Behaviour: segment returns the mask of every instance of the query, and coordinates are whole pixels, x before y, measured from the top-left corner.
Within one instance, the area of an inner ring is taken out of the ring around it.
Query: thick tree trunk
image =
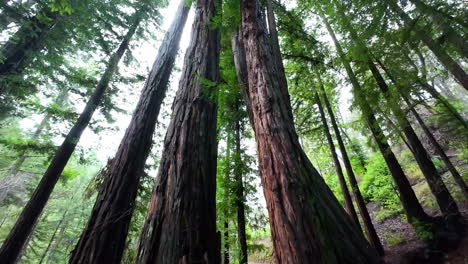
[[[331,154],[335,167],[343,196],[345,202],[345,206],[346,210],[356,225],[357,228],[362,232],[361,226],[355,209],[353,203],[343,172],[335,147],[328,125],[321,101],[318,92],[316,92],[315,95],[316,104],[318,105],[320,115],[325,134],[330,150]]]
[[[49,166],[36,189],[18,219],[15,225],[4,242],[0,251],[0,259],[6,263],[14,263],[21,251],[36,222],[47,202],[58,180],[73,152],[83,132],[88,125],[96,109],[102,100],[105,91],[112,77],[116,70],[118,63],[127,49],[130,40],[134,34],[140,22],[138,17],[127,33],[116,52],[110,58],[108,65],[95,90],[78,119],[55,154]]]
[[[216,128],[216,87],[219,77],[220,33],[209,23],[218,13],[220,2],[216,0],[199,0],[195,3],[196,10],[190,45],[186,53],[179,89],[173,104],[173,112],[164,143],[164,147],[155,186],[153,192],[144,229],[141,236],[137,263],[220,263],[220,236],[216,231],[216,163],[217,151]]]
[[[180,40],[190,7],[185,5],[186,1],[182,0],[173,22],[162,43],[152,69],[146,82],[131,121],[121,142],[116,154],[109,164],[104,179],[91,215],[85,228],[82,233],[79,241],[71,255],[70,263],[107,262],[111,261],[117,263],[121,260],[127,234],[141,175],[152,144],[152,138],[160,108],[166,92],[169,80],[178,50]]]
[[[443,38],[454,46],[458,53],[463,57],[468,58],[468,42],[459,34],[451,26],[442,15],[431,7],[426,4],[420,0],[410,0],[416,7],[420,12],[429,16],[432,21],[444,35]]]
[[[327,95],[323,85],[321,85],[322,94],[324,99],[324,102],[332,124],[342,157],[354,197],[360,212],[361,217],[363,221],[368,239],[373,247],[377,250],[380,255],[384,255],[384,250],[376,231],[371,218],[367,209],[365,202],[359,189],[358,183],[353,169],[345,146],[333,111]]]
[[[248,262],[247,240],[246,235],[246,224],[244,189],[243,177],[242,168],[241,145],[241,133],[240,121],[238,120],[235,124],[235,145],[234,168],[234,175],[236,183],[236,187],[235,191],[236,195],[237,225],[237,231],[238,239],[240,247],[240,253],[239,262],[241,264],[247,264]],[[237,111],[239,111],[239,104],[236,104]]]
[[[397,4],[396,0],[392,0],[387,2],[390,7],[404,22],[407,26],[412,25],[412,29],[417,39],[421,41],[431,50],[441,63],[455,78],[467,91],[468,89],[468,76],[461,66],[449,56],[443,48],[435,41],[431,38],[429,34],[425,32],[421,29],[415,23]]]
[[[423,174],[426,179],[432,193],[436,199],[440,209],[446,218],[459,218],[460,214],[456,203],[448,190],[429,155],[416,134],[405,114],[397,102],[387,102],[400,127],[404,134],[412,152]],[[372,52],[367,48],[345,16],[342,7],[338,7],[342,16],[346,18],[344,20],[346,29],[350,32],[351,38],[358,46],[367,63],[368,68],[372,74],[381,92],[387,98],[391,98],[389,87],[378,69],[372,60]]]
[[[262,183],[269,213],[275,260],[280,263],[378,263],[377,253],[369,245],[362,234],[343,209],[302,150],[294,127],[290,102],[284,94],[287,89],[279,76],[282,72],[277,68],[261,13],[258,1],[245,0],[241,1],[242,18],[242,39],[245,49],[248,77],[249,92],[247,101],[251,103],[254,130],[256,139]]]
[[[425,213],[414,192],[403,170],[386,139],[384,134],[366,98],[363,94],[362,88],[352,68],[331,27],[326,18],[322,16],[322,19],[333,41],[337,51],[341,59],[353,88],[354,94],[358,102],[369,128],[378,147],[383,156],[396,185],[397,189],[399,193],[399,197],[409,222],[413,225],[423,223],[432,224],[432,219]]]
[[[0,65],[0,77],[6,75],[20,72],[30,60],[31,53],[42,49],[42,43],[51,29],[55,26],[59,19],[59,15],[57,12],[53,12],[48,8],[43,8],[36,16],[31,18],[30,21],[24,22],[22,26],[18,30],[0,49],[0,58],[2,58]],[[47,19],[41,18],[46,15]]]

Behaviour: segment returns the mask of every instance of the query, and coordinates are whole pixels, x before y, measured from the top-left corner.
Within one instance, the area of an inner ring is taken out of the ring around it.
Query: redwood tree
[[[250,106],[259,157],[259,164],[264,192],[269,213],[275,260],[280,263],[378,263],[377,253],[371,248],[361,233],[340,205],[316,170],[310,162],[301,147],[294,126],[290,102],[285,94],[287,87],[283,81],[284,74],[275,62],[258,1],[245,0],[241,2],[242,17],[241,38],[245,50],[248,78],[248,101]]]
[[[387,165],[395,183],[397,189],[399,193],[399,197],[409,222],[415,227],[418,227],[417,223],[423,223],[431,226],[433,223],[432,219],[425,213],[414,192],[401,166],[387,141],[382,129],[379,124],[371,107],[364,94],[364,92],[350,64],[327,19],[322,15],[322,19],[333,41],[337,52],[346,71],[351,84],[352,84],[354,94],[374,139]]]
[[[56,152],[53,158],[41,180],[19,217],[13,228],[3,243],[0,253],[0,258],[3,263],[15,263],[20,253],[32,231],[51,194],[63,171],[75,149],[83,132],[88,125],[95,111],[102,100],[109,83],[115,72],[118,64],[128,48],[129,42],[136,31],[142,18],[141,13],[137,12],[133,17],[133,21],[128,31],[124,37],[118,48],[109,59],[107,67],[82,113],[65,138],[63,143]]]
[[[137,262],[142,263],[220,263],[220,237],[216,230],[216,165],[217,151],[216,128],[216,87],[219,76],[220,35],[213,20],[221,4],[219,0],[198,0],[192,30],[191,42],[186,54],[178,91],[173,104],[173,112],[164,143],[164,148],[143,232],[141,236]]]
[[[109,164],[104,175],[104,181],[100,189],[90,218],[70,258],[70,263],[101,263],[105,262],[120,263],[134,206],[141,175],[152,144],[152,138],[160,108],[165,95],[176,56],[179,49],[179,43],[187,18],[190,7],[185,0],[181,0],[175,18],[160,47],[152,69],[146,82],[131,121],[121,142],[116,154]]]
[[[347,174],[353,195],[358,208],[366,231],[367,237],[372,246],[377,250],[379,254],[384,255],[384,250],[371,219],[364,200],[360,191],[356,177],[347,151],[334,113],[325,90],[323,85],[320,85],[321,90],[324,103],[328,113],[336,139],[338,143],[342,158]]]
[[[333,161],[338,178],[340,186],[341,192],[342,190],[346,210],[358,228],[362,231],[358,217],[355,209],[353,203],[349,190],[346,183],[340,161],[336,152],[335,144],[334,144],[332,136],[330,132],[328,124],[323,107],[322,103],[319,96],[318,91],[315,94],[315,100],[319,110],[320,117],[325,134],[330,150]]]

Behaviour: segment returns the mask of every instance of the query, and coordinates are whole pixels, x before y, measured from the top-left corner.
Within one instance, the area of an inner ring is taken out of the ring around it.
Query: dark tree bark
[[[49,166],[31,197],[8,236],[5,240],[0,251],[0,259],[6,263],[14,263],[17,259],[28,237],[33,229],[34,225],[46,204],[62,172],[75,149],[81,135],[88,125],[95,111],[102,100],[109,83],[116,70],[118,63],[128,48],[129,42],[138,27],[140,20],[140,16],[135,16],[136,18],[134,22],[131,26],[116,52],[111,56],[106,69],[92,95],[78,119],[55,154]]]
[[[435,197],[441,211],[447,219],[451,218],[455,219],[460,217],[460,213],[457,205],[455,201],[448,190],[430,157],[411,125],[405,114],[398,103],[390,102],[388,104],[400,127],[404,134],[412,152],[429,186],[432,193]],[[374,78],[382,94],[387,98],[391,98],[390,90],[385,80],[372,60],[372,52],[366,47],[364,42],[359,37],[357,33],[346,18],[342,7],[338,7],[342,16],[344,17],[345,27],[349,32],[353,41],[357,44],[362,54],[365,58],[367,66]]]
[[[318,92],[315,92],[315,99],[317,105],[318,105],[320,116],[324,130],[325,134],[330,150],[331,154],[335,167],[345,203],[346,210],[351,217],[354,222],[361,232],[362,232],[361,226],[355,209],[353,203],[343,172],[335,147],[328,125],[322,103],[321,104],[320,98]]]
[[[46,37],[48,33],[56,24],[59,20],[60,15],[56,12],[52,12],[49,8],[42,8],[36,16],[32,17],[29,21],[25,21],[15,34],[0,48],[0,57],[4,58],[0,64],[0,77],[6,75],[20,72],[30,60],[31,53],[42,49],[42,42]],[[43,18],[39,19],[38,16],[45,16],[51,20],[49,21]]]
[[[179,89],[173,104],[173,112],[164,143],[164,148],[155,185],[150,203],[146,222],[141,237],[137,263],[220,263],[220,236],[216,231],[216,163],[217,151],[216,128],[216,87],[219,77],[220,33],[209,23],[217,14],[221,3],[217,0],[199,0],[195,3],[196,10],[190,45],[186,53]]]
[[[392,0],[393,1],[387,1],[390,7],[404,22],[407,26],[412,25],[412,30],[414,33],[416,38],[423,42],[434,54],[440,62],[455,78],[467,91],[468,89],[468,76],[461,66],[449,56],[446,52],[437,42],[432,39],[429,34],[421,29],[398,5],[396,1]]]
[[[257,145],[262,183],[269,213],[275,260],[280,263],[378,263],[377,253],[369,245],[362,234],[340,205],[328,187],[308,159],[301,147],[294,127],[290,102],[284,95],[287,88],[279,75],[285,74],[278,69],[266,31],[258,1],[244,0],[241,3],[242,16],[241,39],[245,49],[249,92],[247,102],[251,103],[251,113]]]
[[[224,249],[223,264],[229,264],[230,262],[230,257],[229,250],[230,252],[229,237],[229,224],[227,220],[224,223],[224,230],[225,228],[224,235]]]
[[[166,34],[147,80],[132,118],[115,156],[110,162],[104,177],[104,181],[98,195],[90,218],[70,258],[70,263],[109,262],[119,263],[123,252],[140,180],[140,176],[143,172],[145,163],[152,146],[152,138],[160,108],[166,92],[169,80],[177,54],[180,40],[190,7],[185,5],[186,1],[182,0],[170,29]]]
[[[372,109],[363,93],[363,90],[349,62],[330,25],[325,17],[321,17],[335,45],[337,52],[340,57],[349,79],[353,87],[353,91],[359,105],[374,139],[379,149],[382,154],[397,187],[399,193],[399,197],[407,217],[409,223],[413,225],[421,223],[432,225],[433,221],[424,211],[415,194],[403,170],[386,139],[386,138],[382,130],[377,121]]]
[[[410,0],[416,7],[420,12],[429,16],[433,23],[437,26],[439,30],[443,32],[443,38],[448,42],[452,44],[460,55],[468,59],[468,42],[453,28],[451,26],[447,21],[445,17],[440,13],[432,7],[426,4],[420,0]]]
[[[350,185],[362,219],[366,230],[367,237],[372,246],[377,250],[380,255],[384,255],[384,250],[376,231],[371,218],[367,209],[365,202],[359,189],[358,183],[353,169],[343,140],[333,111],[327,95],[323,85],[321,85],[322,94],[327,111],[330,117],[331,122],[339,147],[348,177]]]
[[[241,131],[240,122],[238,119],[235,124],[235,133],[234,137],[235,145],[234,168],[234,175],[236,183],[236,190],[235,188],[236,196],[237,224],[237,231],[238,239],[240,246],[240,251],[239,264],[247,264],[248,262],[247,240],[246,235],[246,223],[244,190],[243,175],[241,165],[242,167],[241,146]],[[239,104],[236,104],[237,111],[239,111]]]

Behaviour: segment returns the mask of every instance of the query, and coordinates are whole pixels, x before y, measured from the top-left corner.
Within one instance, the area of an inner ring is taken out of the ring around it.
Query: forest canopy
[[[0,0],[0,263],[184,263],[242,263],[321,263],[325,264],[378,263],[466,263],[468,256],[468,5],[462,1],[426,0],[177,0]]]

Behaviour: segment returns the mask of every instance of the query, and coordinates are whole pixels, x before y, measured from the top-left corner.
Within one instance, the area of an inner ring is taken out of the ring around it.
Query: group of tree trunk
[[[232,37],[232,48],[237,75],[256,140],[260,175],[268,210],[275,259],[277,263],[377,263],[384,250],[365,204],[333,109],[323,85],[320,70],[314,72],[319,89],[315,91],[315,99],[345,202],[345,211],[301,147],[295,128],[286,75],[282,60],[272,0],[266,1],[266,16],[259,0],[241,0],[240,4],[241,18],[239,29]],[[164,141],[164,147],[138,248],[137,263],[221,263],[221,236],[216,228],[217,88],[220,78],[220,29],[212,24],[221,13],[221,0],[197,0],[190,44],[186,52],[179,87],[172,108],[171,120]],[[120,263],[122,257],[144,165],[151,149],[153,134],[177,54],[181,37],[190,9],[185,0],[181,0],[172,24],[164,38],[128,127],[115,155],[102,173],[102,179],[92,213],[70,257],[70,263]],[[105,71],[80,116],[53,157],[39,184],[0,249],[1,263],[16,263],[54,188],[105,93],[144,16],[137,10],[117,50],[109,57]],[[348,57],[337,38],[326,16],[322,15],[322,19],[330,35],[353,88],[353,93],[375,142],[382,154],[397,188],[402,206],[410,224],[420,231],[422,225],[431,232],[436,232],[435,220],[424,211],[389,143]],[[389,106],[443,214],[443,222],[453,229],[459,228],[460,214],[457,205],[401,106],[406,104],[467,198],[468,187],[409,99],[400,88],[398,104],[388,101]],[[18,30],[20,42],[4,44],[0,55],[6,58],[0,65],[0,75],[12,74],[21,70],[29,50],[38,48],[42,37],[60,20],[60,15],[47,9],[39,11],[50,18],[46,24],[34,18],[29,26]],[[403,86],[382,63],[378,61],[349,22],[342,6],[336,5],[351,39],[365,59],[365,64],[382,96],[389,98],[390,88],[379,67],[397,87]],[[413,27],[413,34],[426,45],[464,88],[468,90],[468,78],[462,68],[430,37],[420,27]],[[237,225],[241,252],[240,263],[247,263],[247,245],[242,171],[235,165]],[[415,23],[393,0],[388,5],[407,24]],[[235,122],[235,158],[240,156],[240,123]],[[434,12],[430,16],[448,35],[452,30]],[[461,55],[466,56],[466,49],[460,36],[451,38]],[[338,145],[351,189],[349,190],[335,145],[333,135]],[[24,152],[12,168],[15,176],[24,160]],[[52,242],[59,230],[68,212],[64,212],[53,233]],[[419,0],[412,0],[418,9],[431,10]],[[441,102],[449,109],[454,109],[442,97]],[[357,206],[364,228],[364,234],[354,202]],[[44,128],[40,124],[34,136]]]

